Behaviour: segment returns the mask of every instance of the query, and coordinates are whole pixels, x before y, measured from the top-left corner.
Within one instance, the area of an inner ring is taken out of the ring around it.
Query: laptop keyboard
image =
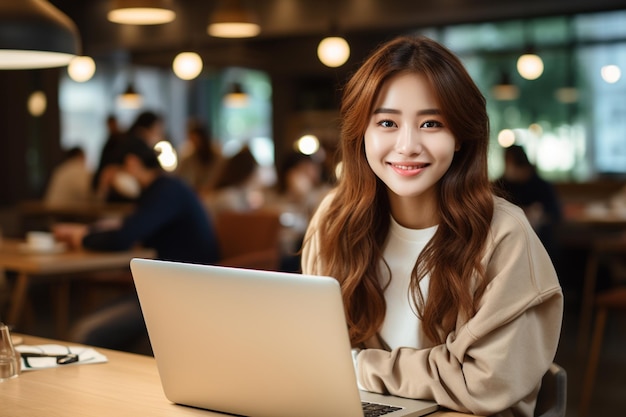
[[[391,406],[382,404],[366,402],[362,402],[362,406],[364,414],[364,417],[376,417],[385,415],[402,409],[399,407]]]

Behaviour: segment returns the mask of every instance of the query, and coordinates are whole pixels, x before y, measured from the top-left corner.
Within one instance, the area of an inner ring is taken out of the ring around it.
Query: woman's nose
[[[420,134],[419,130],[412,127],[403,127],[399,132],[398,137],[396,143],[396,149],[399,153],[406,154],[413,154],[420,153],[422,149]]]

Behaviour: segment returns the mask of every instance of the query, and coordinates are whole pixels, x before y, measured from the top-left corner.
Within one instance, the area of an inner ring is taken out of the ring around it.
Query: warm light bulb
[[[308,155],[312,155],[318,151],[320,146],[319,140],[316,136],[311,134],[301,136],[296,143],[297,150],[303,154]]]
[[[187,80],[195,79],[201,72],[203,68],[203,62],[200,56],[194,52],[183,52],[176,56],[173,62],[173,71],[180,79]]]
[[[556,90],[555,95],[556,99],[560,102],[566,104],[576,103],[579,99],[579,93],[577,88],[573,87],[563,87]]]
[[[149,25],[154,25],[168,23],[172,21],[177,17],[173,10],[159,8],[143,7],[127,7],[129,8],[124,8],[112,10],[108,13],[107,17],[109,21],[120,24]]]
[[[117,101],[118,106],[128,109],[140,109],[143,103],[143,97],[133,89],[129,87],[125,92],[118,96]]]
[[[604,81],[610,84],[613,84],[619,81],[621,77],[621,71],[618,65],[606,65],[601,68],[601,75]]]
[[[524,78],[528,80],[534,80],[538,78],[542,75],[544,69],[544,65],[542,59],[538,55],[529,53],[520,56],[517,62],[517,68],[520,75]]]
[[[515,143],[515,133],[510,129],[504,129],[499,132],[499,133],[497,137],[497,140],[500,146],[504,148],[507,148],[511,146]]]
[[[86,56],[77,56],[71,60],[68,66],[68,73],[71,79],[77,82],[85,82],[91,79],[95,73],[96,67],[94,60],[90,57]]]
[[[318,57],[323,64],[329,67],[338,67],[344,64],[348,59],[350,55],[350,48],[348,42],[344,39],[340,37],[327,37],[319,43],[317,51]]]
[[[518,87],[512,84],[506,84],[508,85],[500,84],[502,85],[497,85],[492,88],[492,92],[494,96],[497,100],[506,101],[511,101],[517,99],[519,96],[519,91]]]
[[[45,93],[42,91],[35,91],[29,96],[27,105],[29,112],[32,116],[37,117],[41,116],[45,113],[47,106],[47,99]]]
[[[225,22],[223,23],[213,23],[208,26],[207,31],[208,34],[215,37],[226,38],[245,38],[257,36],[260,32],[260,27],[257,23],[234,22]]]

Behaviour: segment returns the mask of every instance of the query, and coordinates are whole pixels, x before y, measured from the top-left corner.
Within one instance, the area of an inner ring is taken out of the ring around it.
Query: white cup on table
[[[42,251],[50,250],[54,249],[56,241],[53,234],[48,232],[38,231],[31,231],[26,233],[26,242],[29,248],[33,250]]]

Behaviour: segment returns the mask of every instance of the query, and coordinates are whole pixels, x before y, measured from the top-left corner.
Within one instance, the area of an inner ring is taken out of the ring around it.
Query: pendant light
[[[208,34],[215,37],[228,38],[245,38],[257,36],[260,32],[260,26],[254,13],[248,9],[246,9],[240,0],[221,0],[211,15],[207,31]]]
[[[606,83],[610,84],[614,84],[618,82],[621,78],[621,70],[619,66],[612,64],[608,65],[604,65],[601,69],[600,73],[602,78]]]
[[[67,65],[73,57],[80,53],[80,38],[76,27],[72,20],[46,0],[12,0],[0,2],[0,69],[29,69],[58,67]]]
[[[544,63],[540,56],[536,54],[535,49],[532,45],[531,35],[528,24],[525,24],[523,28],[525,38],[527,46],[523,54],[517,59],[517,69],[520,75],[525,79],[530,80],[534,80],[538,78],[543,74],[544,68]]]
[[[509,73],[505,71],[501,71],[499,82],[492,89],[492,93],[496,100],[503,101],[511,101],[517,99],[519,96],[519,89],[516,85],[512,83]]]
[[[42,116],[45,112],[47,108],[47,98],[44,92],[40,90],[37,90],[30,94],[27,103],[27,107],[30,114],[34,117],[38,117]]]
[[[72,80],[80,83],[85,82],[91,79],[95,73],[96,67],[94,60],[88,56],[77,56],[71,60],[67,68],[68,74]]]
[[[338,22],[334,20],[330,22],[329,33],[330,35],[321,40],[318,45],[317,52],[318,59],[325,65],[332,68],[339,67],[346,63],[350,55],[350,47],[347,41],[339,35]],[[333,15],[337,15],[338,11],[336,10],[332,10]]]
[[[124,92],[118,96],[118,105],[123,108],[130,109],[138,109],[142,107],[143,101],[143,97],[137,92],[131,80]]]
[[[348,43],[344,38],[337,36],[325,37],[318,45],[317,52],[318,57],[323,64],[329,67],[338,67],[344,64],[348,59],[350,55],[350,48]]]
[[[567,63],[564,69],[565,72],[563,85],[554,92],[556,100],[564,104],[573,104],[579,101],[579,91],[576,85],[576,69],[578,68],[576,60],[576,52],[578,49],[578,45],[573,41],[573,42],[565,52],[566,54],[566,61]],[[573,40],[576,39],[576,34],[571,17],[568,20],[568,37]]]
[[[537,79],[542,75],[544,70],[544,66],[543,61],[540,56],[536,54],[532,48],[528,48],[526,52],[519,57],[517,61],[517,68],[520,75],[524,78],[528,80],[533,80]]]
[[[567,52],[567,60],[568,64],[565,68],[564,84],[555,91],[555,98],[560,102],[564,104],[572,104],[579,101],[579,91],[576,85],[576,76],[575,72],[577,67],[576,65],[575,52],[576,48],[572,47]]]
[[[107,16],[109,21],[120,24],[145,25],[152,25],[168,23],[174,20],[177,17],[173,9],[171,0],[112,0],[111,8]]]
[[[183,80],[190,80],[194,79],[202,72],[203,66],[203,61],[199,54],[192,52],[180,52],[175,58],[173,62],[173,70],[176,76]]]
[[[248,95],[244,90],[242,84],[239,82],[233,82],[231,87],[227,93],[224,97],[224,106],[231,108],[244,108],[248,106],[249,99]]]

